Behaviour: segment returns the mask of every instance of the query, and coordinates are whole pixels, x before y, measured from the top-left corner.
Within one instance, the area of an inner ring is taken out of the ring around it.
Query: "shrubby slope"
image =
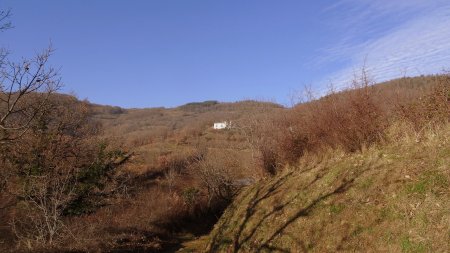
[[[209,237],[208,251],[241,252],[307,252],[363,251],[404,252],[446,252],[450,250],[450,126],[447,125],[440,130],[427,134],[426,138],[418,142],[406,134],[399,138],[392,139],[392,144],[377,146],[352,155],[339,151],[329,151],[321,155],[305,156],[299,164],[270,179],[243,190],[226,211]]]

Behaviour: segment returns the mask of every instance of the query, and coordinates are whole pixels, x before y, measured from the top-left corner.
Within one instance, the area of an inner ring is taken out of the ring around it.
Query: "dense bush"
[[[307,102],[301,103],[284,113],[248,122],[242,129],[247,133],[248,139],[254,149],[261,168],[270,174],[274,174],[278,170],[287,164],[296,162],[306,152],[319,152],[324,149],[331,148],[339,148],[349,152],[360,151],[365,147],[379,143],[385,139],[387,129],[400,121],[406,123],[411,124],[418,134],[427,127],[448,122],[450,115],[450,77],[446,75],[419,78],[415,81],[420,84],[412,83],[414,79],[403,78],[395,81],[391,86],[373,84],[368,77],[367,73],[363,71],[361,76],[353,81],[350,88],[339,91],[331,89],[327,95],[318,99],[309,96]],[[397,88],[401,88],[400,92],[396,94]],[[416,86],[420,88],[412,89]]]
[[[126,157],[124,153],[110,149],[96,137],[99,130],[99,125],[91,121],[87,104],[80,102],[73,98],[56,98],[49,101],[45,113],[40,115],[33,122],[30,129],[21,139],[9,144],[1,155],[3,163],[2,170],[8,170],[10,176],[6,187],[9,193],[16,197],[16,211],[13,217],[14,231],[20,243],[30,248],[48,244],[52,245],[58,244],[60,239],[69,235],[64,223],[64,216],[85,213],[99,204],[101,193],[113,184],[107,184],[114,170]]]
[[[215,152],[210,151],[203,159],[199,160],[196,166],[197,172],[203,186],[207,189],[208,195],[208,200],[209,206],[213,202],[226,203],[230,202],[235,193],[236,189],[234,182],[239,176],[239,163],[231,153],[225,151]]]
[[[448,122],[450,119],[450,75],[442,75],[433,77],[434,82],[429,93],[418,97],[415,101],[407,104],[399,104],[397,110],[397,115],[399,116],[399,120],[405,121],[411,123],[415,131],[420,132],[426,128]]]

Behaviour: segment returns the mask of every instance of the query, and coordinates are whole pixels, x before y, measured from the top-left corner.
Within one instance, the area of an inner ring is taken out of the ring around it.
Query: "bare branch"
[[[9,9],[7,10],[0,10],[0,32],[8,29],[12,28],[12,25],[9,19],[11,16],[11,10]]]
[[[61,82],[58,72],[54,69],[47,66],[49,58],[53,51],[51,47],[49,47],[33,59],[29,60],[24,60],[20,63],[8,62],[0,66],[0,143],[6,143],[20,138],[29,128],[33,120],[40,114],[44,112],[49,96],[61,87]]]

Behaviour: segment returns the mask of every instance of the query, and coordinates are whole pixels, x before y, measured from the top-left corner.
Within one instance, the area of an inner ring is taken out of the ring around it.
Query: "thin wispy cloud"
[[[435,74],[450,66],[450,3],[446,1],[405,0],[391,1],[386,0],[370,1],[342,0],[323,11],[328,12],[342,12],[344,17],[335,24],[345,31],[338,42],[334,46],[320,50],[320,56],[316,58],[315,62],[318,66],[337,61],[344,62],[342,67],[325,78],[324,82],[331,81],[339,86],[345,85],[364,64],[377,82],[406,75]]]

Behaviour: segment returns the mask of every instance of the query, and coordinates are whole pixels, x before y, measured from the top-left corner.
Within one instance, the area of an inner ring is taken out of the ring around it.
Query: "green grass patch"
[[[395,209],[393,209],[389,207],[384,207],[380,210],[379,217],[379,218],[381,221],[386,220],[393,220],[397,218],[397,216],[394,210]]]
[[[342,211],[345,207],[345,205],[341,203],[339,204],[332,204],[329,209],[331,214],[338,214],[342,212]]]
[[[359,235],[364,231],[364,227],[360,226],[362,225],[357,225],[355,229],[351,232],[351,237],[355,237]]]
[[[369,189],[370,187],[371,186],[372,186],[374,182],[373,178],[367,178],[367,179],[363,181],[360,183],[360,187],[365,190]]]
[[[428,248],[426,245],[426,244],[420,242],[418,243],[413,242],[408,236],[406,236],[401,239],[401,246],[402,252],[407,253],[421,253],[428,252]]]
[[[442,190],[447,189],[450,187],[449,181],[447,177],[443,174],[439,172],[435,171],[431,171],[424,173],[419,181],[411,184],[407,185],[407,193],[410,194],[417,194],[422,195],[430,191],[436,194],[439,194]]]
[[[416,183],[412,184],[411,184],[407,186],[407,192],[410,194],[425,194],[427,190],[427,186],[428,182],[424,180],[422,180]]]

